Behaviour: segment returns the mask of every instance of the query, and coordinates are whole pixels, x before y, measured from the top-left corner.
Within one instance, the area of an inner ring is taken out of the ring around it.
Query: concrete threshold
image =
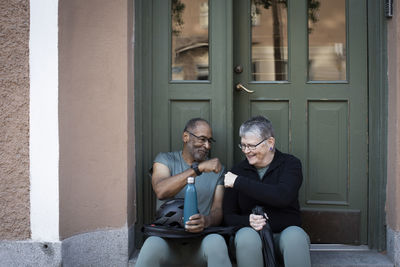
[[[310,249],[311,253],[313,251],[369,251],[370,249],[365,245],[356,246],[352,245],[334,244],[312,244],[310,245]]]

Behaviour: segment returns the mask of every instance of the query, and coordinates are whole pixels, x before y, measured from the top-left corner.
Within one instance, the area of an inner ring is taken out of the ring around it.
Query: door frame
[[[368,158],[368,172],[369,176],[368,181],[369,185],[368,196],[368,247],[382,251],[386,249],[386,214],[385,209],[387,174],[387,146],[388,94],[387,65],[387,23],[384,14],[384,1],[380,1],[368,0],[367,7],[368,60],[368,114],[369,119]]]
[[[384,7],[382,1],[367,0],[368,68],[368,111],[369,115],[368,126],[369,131],[368,140],[368,181],[369,185],[368,194],[368,247],[381,251],[386,249],[386,230],[385,226],[386,214],[384,208],[386,198],[387,162],[387,115],[388,91],[387,80],[386,19],[384,15]],[[152,192],[150,178],[148,172],[153,160],[151,153],[152,119],[152,60],[152,1],[142,0],[135,0],[134,72],[135,100],[135,143],[136,165],[136,206],[135,243],[137,247],[141,247],[143,239],[140,229],[144,222],[150,219],[153,213],[155,195],[144,192]],[[232,73],[228,71],[226,94],[228,104],[226,108],[227,116],[227,123],[231,128],[227,133],[227,142],[232,144],[228,146],[226,167],[230,168],[233,163],[233,94]],[[226,60],[227,68],[233,71],[232,58],[233,53],[232,42],[232,1],[226,0],[227,41]]]

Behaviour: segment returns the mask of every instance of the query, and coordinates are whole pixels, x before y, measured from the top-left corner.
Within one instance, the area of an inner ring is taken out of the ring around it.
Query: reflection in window
[[[252,58],[252,78],[256,81],[282,81],[287,80],[287,61],[288,57],[287,40],[287,5],[286,1],[278,0],[252,0],[251,9],[252,41],[252,46],[251,50]]]
[[[172,64],[171,68],[172,80],[209,80],[209,38],[208,23],[209,19],[208,0],[172,0],[171,14],[172,18],[172,39],[172,47],[171,56]]]
[[[346,80],[346,14],[345,10],[346,4],[346,0],[338,0],[334,1],[328,0],[309,1],[309,10],[308,14],[309,32],[309,63],[308,70],[309,80],[316,81],[323,81]],[[315,8],[310,13],[310,6]]]

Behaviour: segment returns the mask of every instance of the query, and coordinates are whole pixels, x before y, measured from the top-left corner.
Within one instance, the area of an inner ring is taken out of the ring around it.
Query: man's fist
[[[201,162],[198,166],[199,170],[202,172],[212,172],[219,173],[221,170],[222,166],[218,158],[214,158],[209,160]]]

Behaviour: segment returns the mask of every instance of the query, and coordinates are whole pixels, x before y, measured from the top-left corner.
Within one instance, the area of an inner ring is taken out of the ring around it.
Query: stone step
[[[367,246],[361,246],[353,247],[355,246],[332,245],[311,245],[310,254],[311,252],[311,259],[312,267],[394,267],[394,265],[386,255],[373,250],[369,250]],[[133,256],[129,262],[129,266],[131,267],[135,266],[135,263],[139,252],[135,252]],[[236,266],[235,264],[232,266]]]
[[[351,251],[333,251],[335,252],[327,251],[311,251],[311,257],[312,267],[394,267],[394,265],[387,256],[382,254],[375,251],[357,251],[359,252]]]
[[[370,249],[366,246],[357,246],[335,245],[311,245],[311,248],[310,248],[312,267],[394,267],[394,265],[386,255]]]

